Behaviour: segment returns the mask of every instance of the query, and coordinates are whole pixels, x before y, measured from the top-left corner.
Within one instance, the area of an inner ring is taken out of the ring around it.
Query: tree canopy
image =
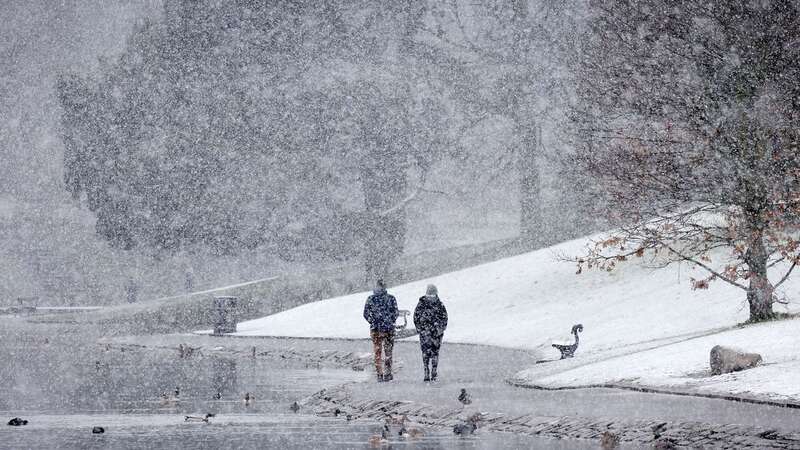
[[[800,12],[793,2],[676,2],[661,0],[613,1],[598,0],[591,2],[590,28],[577,65],[578,86],[573,117],[581,139],[576,162],[590,174],[609,200],[607,212],[624,224],[619,231],[596,245],[578,264],[607,268],[631,256],[641,256],[646,249],[663,250],[671,261],[689,261],[708,270],[709,278],[694,280],[694,288],[707,288],[709,280],[720,279],[747,291],[752,321],[772,317],[775,291],[798,263],[798,217],[800,198],[798,194],[800,109],[800,25]],[[729,249],[729,257],[711,262],[717,248]]]
[[[375,245],[389,246],[382,261],[367,262],[382,272],[404,247],[404,203],[434,160],[449,149],[448,95],[432,77],[423,75],[414,37],[425,9],[413,2],[397,2],[386,8],[355,1],[334,4],[206,2],[202,6],[176,1],[166,3],[164,21],[146,23],[136,29],[120,59],[105,63],[97,77],[63,76],[58,85],[63,114],[67,187],[74,195],[86,198],[89,208],[98,215],[97,231],[115,245],[128,249],[138,245],[169,251],[200,244],[225,252],[271,244],[286,258],[344,258],[375,251]]]

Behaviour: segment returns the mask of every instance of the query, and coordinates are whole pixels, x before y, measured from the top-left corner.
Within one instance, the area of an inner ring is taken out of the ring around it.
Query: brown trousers
[[[375,367],[378,375],[392,374],[392,356],[394,340],[394,331],[384,332],[372,330],[371,335],[373,346]]]

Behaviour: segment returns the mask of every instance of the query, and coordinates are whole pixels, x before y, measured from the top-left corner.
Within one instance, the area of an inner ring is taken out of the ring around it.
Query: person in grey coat
[[[434,284],[427,285],[426,296],[421,297],[415,309],[413,319],[415,327],[419,334],[420,345],[422,353],[424,369],[424,381],[437,381],[439,352],[441,346],[443,335],[448,323],[448,316],[446,308],[439,298],[437,289]]]

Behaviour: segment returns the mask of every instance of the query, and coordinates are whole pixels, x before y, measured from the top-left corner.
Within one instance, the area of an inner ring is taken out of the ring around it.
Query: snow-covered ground
[[[525,370],[516,375],[519,381],[545,387],[574,387],[612,383],[629,384],[682,390],[691,390],[714,394],[731,394],[750,397],[764,397],[779,401],[800,400],[800,352],[800,319],[795,319],[754,325],[686,340],[655,348],[602,359],[554,373],[549,373],[536,367]],[[717,376],[709,375],[709,349],[715,345],[724,345],[762,354],[765,364],[750,370]]]
[[[558,257],[580,255],[588,240],[579,239],[529,253],[403,285],[390,287],[390,292],[397,297],[400,308],[412,311],[428,283],[436,284],[451,317],[444,339],[451,342],[493,345],[530,350],[530,361],[520,361],[521,367],[531,367],[517,374],[518,383],[553,387],[564,387],[616,382],[657,387],[679,387],[718,393],[746,393],[768,397],[800,400],[800,386],[796,382],[800,372],[800,320],[782,321],[737,329],[736,324],[746,321],[748,312],[743,291],[720,282],[713,283],[709,290],[690,290],[689,277],[702,278],[705,273],[686,264],[657,269],[647,266],[648,257],[625,263],[612,273],[587,270],[578,275],[574,264],[561,261]],[[279,336],[337,338],[365,338],[369,330],[361,315],[367,292],[310,303],[275,315],[240,323],[236,334],[242,336]],[[737,374],[711,377],[706,373],[709,349],[716,344],[730,345],[761,353],[766,364],[755,369]],[[554,340],[570,340],[569,329],[578,322],[584,325],[579,351],[574,359],[535,365],[538,360],[558,358],[558,353],[549,344]],[[781,287],[791,301],[800,286],[797,279],[791,279]],[[792,302],[778,310],[793,312],[800,310],[799,303]]]

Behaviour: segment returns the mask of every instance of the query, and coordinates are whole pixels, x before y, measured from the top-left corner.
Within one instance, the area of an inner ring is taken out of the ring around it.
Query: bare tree
[[[549,57],[552,46],[568,20],[571,7],[558,2],[541,1],[534,5],[526,0],[493,0],[488,2],[470,3],[452,1],[441,4],[434,8],[435,26],[426,30],[438,41],[438,45],[462,60],[469,61],[468,70],[474,70],[482,84],[464,92],[455,91],[463,105],[468,127],[475,127],[485,120],[500,117],[507,120],[513,133],[512,143],[506,151],[493,155],[480,154],[482,158],[493,157],[497,171],[493,174],[495,178],[505,177],[515,171],[519,181],[520,238],[534,248],[547,240],[542,235],[541,161],[542,157],[541,126],[548,109],[552,106],[548,93],[558,81],[558,74],[554,67],[555,59]]]
[[[785,282],[798,262],[798,214],[800,210],[798,143],[800,127],[800,13],[796,2],[721,2],[650,0],[626,1],[598,0],[591,2],[590,30],[576,64],[579,83],[574,117],[580,139],[576,162],[597,181],[598,187],[606,193],[608,207],[604,211],[624,225],[589,249],[588,253],[577,260],[580,269],[585,266],[610,270],[619,262],[651,250],[667,256],[666,262],[688,261],[706,270],[709,277],[693,281],[693,288],[707,288],[710,280],[718,279],[745,290],[752,322],[774,317],[775,289]]]

